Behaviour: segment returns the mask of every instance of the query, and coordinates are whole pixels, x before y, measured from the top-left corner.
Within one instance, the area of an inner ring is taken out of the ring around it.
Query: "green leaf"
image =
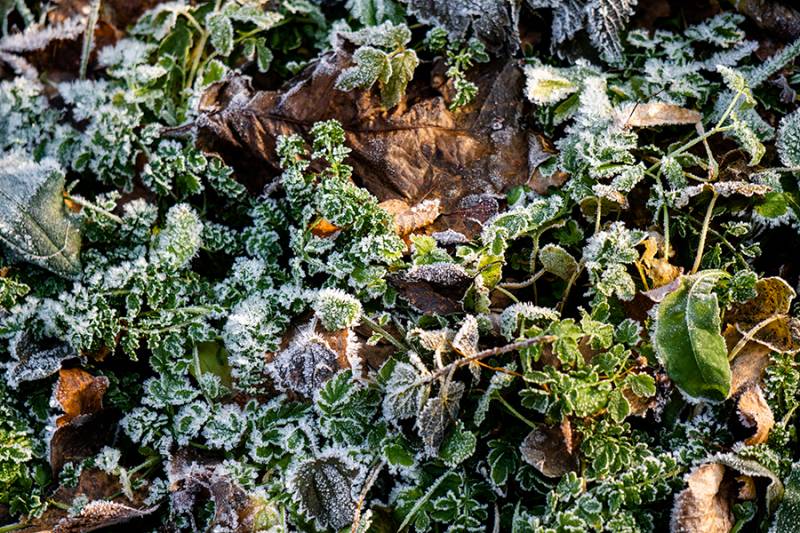
[[[615,390],[610,396],[607,408],[609,414],[614,421],[618,423],[622,422],[630,414],[631,408],[627,400],[619,390]]]
[[[383,106],[387,108],[391,108],[395,106],[405,92],[408,84],[413,77],[414,71],[419,63],[419,60],[414,50],[406,50],[393,56],[390,61],[391,69],[391,76],[387,81],[383,83],[381,90],[381,97]]]
[[[80,273],[79,253],[81,242],[80,234],[67,217],[62,196],[65,176],[63,171],[55,160],[45,159],[38,163],[13,153],[0,159],[0,241],[23,260],[36,264],[64,277],[73,277]]]
[[[266,40],[263,38],[258,38],[255,42],[257,65],[260,72],[266,73],[269,69],[273,59],[273,53],[266,45]]]
[[[721,271],[711,270],[683,278],[678,288],[663,299],[657,310],[654,337],[656,351],[669,376],[681,391],[693,398],[721,401],[729,396],[731,385],[731,374],[725,341],[720,332],[720,312],[717,297],[713,292],[714,285],[726,274]]]
[[[648,374],[642,373],[637,374],[630,374],[626,377],[625,382],[626,384],[636,396],[645,398],[655,395],[656,391],[655,381],[653,377]]]
[[[233,26],[229,17],[222,14],[215,13],[209,16],[207,20],[207,27],[210,34],[209,38],[212,45],[221,56],[226,57],[230,55],[233,50],[233,39],[234,37]]]
[[[464,428],[463,422],[458,421],[451,432],[443,442],[439,451],[439,457],[444,461],[447,466],[454,467],[470,457],[475,451],[477,439],[474,433]]]
[[[543,266],[544,270],[562,279],[566,280],[570,279],[577,270],[578,264],[572,255],[559,245],[549,244],[542,248],[539,255],[539,259]]]
[[[503,486],[507,481],[509,476],[516,471],[519,461],[519,453],[517,447],[506,440],[498,439],[493,439],[487,443],[490,449],[487,457],[487,461],[490,467],[490,476],[493,483],[498,486]]]
[[[346,69],[338,76],[336,83],[336,88],[340,90],[347,91],[357,88],[366,88],[371,87],[374,83],[380,79],[381,83],[385,83],[392,75],[392,66],[389,61],[389,57],[385,52],[369,46],[364,46],[355,51],[353,56],[353,60],[357,65]]]

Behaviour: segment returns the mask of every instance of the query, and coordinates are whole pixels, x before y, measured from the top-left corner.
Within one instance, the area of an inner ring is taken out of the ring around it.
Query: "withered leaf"
[[[734,324],[739,332],[756,342],[760,343],[776,351],[784,353],[797,353],[800,349],[800,321],[788,315],[790,304],[796,294],[790,285],[780,277],[771,277],[758,280],[756,284],[757,296],[751,300],[742,304],[735,304],[726,315],[726,320]]]
[[[55,397],[65,414],[57,419],[57,425],[61,426],[68,423],[73,419],[81,415],[93,414],[101,410],[103,397],[108,388],[109,382],[106,376],[93,376],[80,368],[60,369],[55,392]]]
[[[674,205],[677,208],[682,208],[687,206],[691,198],[705,192],[714,191],[721,196],[725,197],[729,197],[735,194],[747,197],[758,196],[762,196],[772,191],[772,188],[766,185],[747,182],[745,181],[722,181],[713,183],[706,183],[682,188],[679,193],[675,196]]]
[[[340,50],[325,55],[288,83],[286,90],[254,92],[243,80],[235,78],[213,85],[203,96],[200,108],[202,113],[196,122],[199,145],[206,150],[219,153],[257,192],[263,188],[265,169],[278,173],[275,145],[278,135],[306,132],[317,120],[338,119],[346,132],[346,143],[352,150],[349,160],[360,183],[381,201],[393,198],[403,199],[412,206],[426,199],[440,199],[444,212],[449,212],[466,195],[502,191],[511,186],[524,183],[528,175],[528,138],[522,127],[522,103],[518,96],[523,83],[521,71],[511,62],[482,65],[475,81],[483,98],[481,104],[456,112],[450,111],[443,97],[434,94],[426,80],[414,80],[409,86],[407,100],[412,103],[387,113],[381,106],[378,96],[367,91],[333,91],[338,73],[351,62],[349,53]]]
[[[766,442],[770,431],[774,425],[774,419],[772,411],[767,403],[760,386],[753,384],[743,390],[737,401],[737,410],[741,424],[749,429],[753,430],[753,434],[744,440],[745,445],[752,445]]]
[[[438,199],[423,201],[413,207],[408,205],[405,201],[396,199],[389,199],[378,205],[394,217],[395,231],[400,236],[404,236],[409,234],[416,230],[430,225],[438,218],[441,212],[440,207],[440,203]]]
[[[402,274],[395,274],[389,277],[389,281],[399,292],[400,296],[421,312],[428,314],[438,314],[443,315],[461,312],[463,308],[461,301],[467,288],[471,285],[472,279],[462,267],[449,263],[434,263],[436,264],[416,266]]]
[[[652,282],[653,288],[658,288],[669,284],[677,279],[682,274],[682,269],[669,263],[668,259],[659,254],[663,246],[663,240],[651,235],[642,243],[645,247],[640,260],[646,275]]]
[[[55,476],[59,472],[65,463],[69,461],[79,461],[99,452],[102,447],[112,442],[116,433],[119,414],[115,409],[103,409],[95,413],[78,416],[70,420],[70,422],[57,428],[50,439],[50,464]]]
[[[559,477],[570,471],[575,470],[578,465],[578,460],[571,430],[571,426],[567,418],[558,426],[541,426],[534,429],[526,436],[520,446],[520,451],[523,459],[535,467],[544,475],[548,477]]]
[[[763,372],[770,363],[770,348],[755,342],[748,342],[733,360],[731,364],[732,383],[731,388],[732,394],[737,394],[739,390],[749,384],[760,382]],[[733,327],[729,327],[724,334],[729,350],[737,343],[741,336],[736,333]]]
[[[687,109],[677,105],[660,102],[652,102],[626,105],[617,110],[617,119],[626,127],[650,127],[666,125],[674,125],[695,124],[701,121],[702,115],[698,111]]]
[[[732,496],[726,482],[724,484],[725,466],[718,463],[710,463],[699,466],[687,477],[687,487],[676,497],[672,513],[671,531],[678,533],[714,533],[727,532],[732,528],[734,523],[731,502]]]
[[[9,350],[13,359],[9,361],[6,376],[8,385],[15,388],[22,382],[42,379],[57,372],[65,360],[75,358],[79,355],[69,344],[51,339],[37,340],[30,334],[26,332],[9,345]]]

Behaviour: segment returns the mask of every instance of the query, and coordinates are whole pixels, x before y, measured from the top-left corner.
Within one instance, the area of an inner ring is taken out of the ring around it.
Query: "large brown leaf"
[[[732,497],[730,484],[724,482],[726,467],[720,463],[708,463],[698,467],[687,477],[687,487],[676,497],[672,516],[671,531],[677,533],[718,533],[730,531],[734,523],[731,502]]]
[[[528,180],[528,135],[522,128],[521,72],[515,64],[497,62],[480,68],[475,80],[483,97],[463,110],[450,111],[444,98],[432,88],[424,73],[418,73],[409,88],[406,100],[389,112],[381,107],[378,96],[369,91],[342,92],[333,87],[338,73],[351,64],[350,54],[341,50],[323,56],[286,85],[283,90],[255,92],[244,78],[233,78],[211,86],[200,101],[201,115],[196,123],[199,145],[206,150],[220,153],[255,193],[278,172],[275,147],[277,136],[305,132],[317,121],[335,119],[341,122],[346,132],[346,143],[353,150],[349,161],[354,167],[356,179],[382,201],[397,197],[414,206],[424,199],[440,199],[444,213],[456,206],[460,199],[470,194],[499,192]]]

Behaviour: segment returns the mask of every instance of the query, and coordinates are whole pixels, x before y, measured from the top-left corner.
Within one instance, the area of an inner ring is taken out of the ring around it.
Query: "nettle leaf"
[[[386,384],[383,400],[383,415],[390,422],[395,423],[399,420],[410,418],[416,416],[429,393],[430,385],[415,385],[422,377],[419,370],[409,363],[400,362],[396,363]]]
[[[634,13],[638,0],[591,0],[585,8],[587,14],[589,35],[593,45],[599,50],[603,58],[610,63],[619,63],[622,59],[622,47],[620,36],[632,14]]]
[[[713,292],[714,287],[726,274],[721,271],[711,270],[683,278],[677,289],[666,296],[658,306],[653,338],[657,354],[669,376],[680,390],[691,398],[721,401],[729,396],[731,385],[731,373],[725,341],[720,332],[720,310],[717,297]]]
[[[446,430],[451,420],[455,419],[458,412],[460,399],[463,394],[465,387],[461,382],[449,382],[445,389],[436,397],[428,399],[418,417],[416,425],[420,436],[425,446],[426,452],[432,456],[436,455],[444,439]]]
[[[23,260],[36,264],[64,277],[75,277],[81,270],[79,255],[81,240],[80,234],[67,217],[62,196],[65,176],[63,171],[54,159],[45,159],[38,163],[13,153],[0,159],[0,241]]]
[[[233,44],[234,34],[232,22],[228,16],[220,13],[216,13],[209,16],[206,22],[210,36],[210,42],[217,52],[224,57],[229,56],[233,50]]]
[[[352,523],[355,511],[355,504],[351,490],[357,478],[361,472],[361,468],[354,462],[342,456],[329,454],[302,462],[289,478],[289,487],[303,512],[316,521],[320,528],[331,528],[337,530]]]

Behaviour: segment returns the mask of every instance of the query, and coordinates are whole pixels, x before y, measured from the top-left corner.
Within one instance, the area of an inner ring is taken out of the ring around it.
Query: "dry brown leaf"
[[[577,447],[573,441],[571,426],[568,419],[564,419],[559,426],[540,426],[530,432],[525,438],[520,446],[520,451],[524,460],[536,468],[544,475],[548,477],[559,477],[570,471],[575,470],[578,465],[578,459],[575,453]]]
[[[724,481],[726,466],[716,463],[710,463],[699,466],[691,472],[687,479],[687,487],[676,497],[672,512],[671,529],[672,533],[722,533],[727,532],[733,527],[734,519],[731,507],[731,498],[729,488]]]
[[[94,376],[79,368],[61,369],[56,387],[55,396],[65,414],[57,419],[57,426],[63,426],[78,416],[96,413],[102,409],[102,401],[109,384],[108,378],[104,376]]]
[[[419,311],[428,314],[438,314],[443,315],[463,312],[462,300],[466,291],[472,283],[473,280],[461,266],[450,263],[436,263],[436,264],[414,266],[403,274],[394,274],[389,277],[390,284],[398,289],[399,295]]]
[[[523,75],[514,62],[495,62],[476,67],[474,80],[484,98],[480,103],[455,112],[448,109],[447,102],[431,88],[424,76],[415,77],[408,89],[406,103],[388,112],[382,107],[375,91],[338,91],[333,88],[339,72],[353,61],[346,51],[325,54],[286,85],[286,90],[255,92],[239,77],[212,85],[201,98],[201,115],[196,122],[199,144],[203,149],[220,154],[237,171],[237,175],[253,192],[262,191],[266,179],[278,174],[278,158],[275,153],[276,138],[281,135],[306,132],[317,120],[338,119],[346,133],[346,145],[352,149],[348,162],[353,165],[356,180],[381,201],[398,197],[413,206],[425,199],[440,199],[444,212],[450,212],[466,195],[490,192],[501,193],[512,186],[524,184],[528,177],[528,132],[524,130],[523,103],[517,96],[522,89]]]
[[[655,289],[669,284],[678,278],[682,273],[682,269],[673,265],[660,253],[663,248],[663,239],[658,239],[655,235],[651,235],[642,243],[645,247],[640,260],[642,266],[646,275],[652,282],[652,288]]]
[[[747,197],[758,196],[762,196],[772,191],[772,188],[766,185],[747,182],[748,181],[718,181],[720,182],[698,184],[694,186],[684,187],[674,199],[674,206],[677,208],[682,208],[687,206],[691,198],[705,192],[715,191],[719,195],[725,197],[729,197],[735,194]]]
[[[738,500],[751,501],[757,499],[757,489],[753,477],[748,475],[740,475],[735,478],[739,484],[737,495]]]
[[[751,300],[742,304],[736,304],[729,310],[725,317],[727,321],[736,325],[736,329],[743,335],[778,352],[787,353],[796,353],[800,351],[800,320],[788,316],[791,301],[796,295],[795,291],[781,277],[772,277],[759,280],[756,284],[757,296]]]
[[[732,379],[731,390],[734,395],[739,391],[749,384],[760,382],[763,372],[770,363],[770,359],[769,355],[771,350],[767,347],[758,343],[752,342],[748,342],[745,346],[734,359],[731,364],[731,371]]]
[[[772,411],[767,403],[760,386],[756,384],[752,384],[744,389],[737,400],[737,410],[740,421],[745,428],[751,429],[755,432],[743,442],[747,445],[752,445],[766,442],[770,431],[774,425],[774,419]]]
[[[332,235],[338,232],[341,229],[332,224],[324,218],[320,218],[317,222],[313,224],[310,230],[313,235],[324,238]]]
[[[695,124],[701,121],[702,115],[698,111],[687,109],[677,105],[659,102],[632,104],[623,107],[617,111],[617,118],[623,125],[623,127],[650,127],[666,125],[674,125]]]
[[[405,201],[396,199],[391,199],[380,203],[379,206],[393,216],[394,220],[396,233],[400,236],[405,236],[416,230],[430,225],[438,218],[441,213],[439,199],[425,200],[412,207],[408,205]]]
[[[528,167],[531,174],[528,184],[535,191],[540,194],[546,194],[551,187],[559,188],[568,180],[568,174],[562,171],[558,170],[547,176],[543,175],[539,168],[542,164],[551,158],[557,156],[558,153],[550,140],[539,134],[531,134],[528,139],[529,144]]]

